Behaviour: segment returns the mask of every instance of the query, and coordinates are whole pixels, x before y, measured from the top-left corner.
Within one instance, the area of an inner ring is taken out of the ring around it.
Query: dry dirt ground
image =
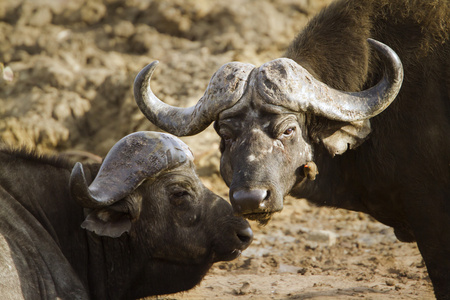
[[[132,87],[135,74],[150,61],[159,60],[160,65],[152,81],[153,91],[168,103],[184,106],[193,105],[202,95],[212,74],[224,63],[236,60],[258,65],[281,55],[288,44],[309,18],[330,1],[296,0],[74,0],[0,0],[0,62],[12,69],[14,76],[13,82],[0,81],[0,139],[10,144],[36,147],[43,151],[71,153],[75,150],[104,155],[115,142],[132,131],[157,129],[142,116],[133,100]],[[237,260],[216,264],[199,286],[190,291],[156,298],[161,299],[433,299],[432,287],[423,262],[415,244],[399,243],[391,229],[376,222],[366,215],[354,212],[312,207],[304,200],[287,199],[284,210],[263,228],[252,222],[255,235],[254,243]],[[201,177],[213,191],[227,197],[227,189],[218,174],[218,138],[211,127],[205,133],[184,139],[193,150]]]
[[[417,247],[412,244],[405,244],[397,241],[391,229],[373,220],[366,215],[350,211],[326,209],[310,206],[305,200],[289,199],[283,211],[266,226],[261,228],[254,224],[255,240],[238,260],[216,264],[200,285],[188,292],[157,298],[161,299],[434,299],[431,285],[423,262]]]

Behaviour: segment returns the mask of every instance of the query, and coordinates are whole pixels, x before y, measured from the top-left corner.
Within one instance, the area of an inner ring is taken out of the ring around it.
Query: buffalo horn
[[[92,183],[88,185],[82,164],[77,162],[72,170],[70,181],[70,187],[71,195],[77,200],[79,204],[86,208],[96,208],[108,206],[126,197],[138,187],[145,179],[155,177],[162,171],[174,168],[189,160],[193,160],[192,154],[187,146],[179,139],[171,135],[163,133],[145,131],[141,131],[128,135],[115,144],[108,153],[103,162],[98,173]]]
[[[347,92],[336,90],[317,80],[305,69],[292,60],[285,58],[274,60],[261,66],[258,73],[258,89],[261,90],[268,103],[283,106],[294,111],[311,113],[335,120],[351,122],[372,118],[388,107],[398,94],[403,80],[403,69],[401,61],[395,52],[385,44],[369,38],[368,42],[380,52],[384,58],[386,67],[382,78],[379,83],[369,89],[358,92]]]
[[[255,68],[254,65],[235,62],[228,63],[224,65],[213,75],[205,92],[205,93],[195,106],[184,108],[175,107],[163,102],[155,96],[150,87],[150,79],[159,61],[155,61],[143,68],[136,77],[134,84],[134,96],[139,108],[142,112],[153,124],[166,131],[175,135],[180,136],[193,135],[202,131],[217,118],[220,112],[234,105],[242,96],[245,90],[247,79],[251,71]]]

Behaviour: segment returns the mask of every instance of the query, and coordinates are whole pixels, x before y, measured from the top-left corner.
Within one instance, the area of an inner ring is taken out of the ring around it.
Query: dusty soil
[[[391,228],[385,226],[360,213],[314,207],[308,204],[306,200],[288,199],[284,210],[279,214],[266,226],[261,228],[254,224],[255,239],[251,246],[235,261],[216,264],[199,286],[188,292],[157,298],[160,299],[434,299],[432,287],[420,254],[415,244],[407,244],[397,241]]]
[[[152,87],[156,94],[167,102],[181,106],[192,106],[202,95],[212,74],[224,63],[236,60],[258,65],[281,55],[290,41],[314,14],[331,0],[288,0],[122,0],[40,0],[3,0],[0,6],[0,62],[12,69],[14,76],[13,82],[0,81],[0,139],[10,144],[36,147],[43,151],[71,153],[75,150],[104,155],[115,142],[128,133],[139,130],[157,130],[141,114],[133,101],[132,88],[134,77],[142,67],[154,60],[160,60],[160,65],[152,81]],[[254,243],[237,260],[216,264],[199,286],[188,292],[156,298],[161,299],[422,299],[433,299],[432,287],[416,244],[399,243],[390,229],[361,213],[313,207],[304,200],[287,199],[284,210],[263,228],[252,222],[255,235]],[[211,127],[198,136],[183,138],[194,151],[200,176],[213,191],[227,197],[227,190],[218,173],[218,138]]]

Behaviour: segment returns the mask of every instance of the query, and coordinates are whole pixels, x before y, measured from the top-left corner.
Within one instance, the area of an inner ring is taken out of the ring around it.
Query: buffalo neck
[[[3,163],[0,167],[0,186],[20,204],[20,209],[25,210],[39,223],[57,244],[84,284],[87,285],[86,277],[88,260],[87,255],[87,240],[85,231],[80,227],[83,217],[83,209],[70,198],[68,186],[71,168],[71,164],[65,161],[51,158],[39,158],[35,155],[18,152],[13,154],[1,151],[0,158]]]
[[[369,214],[379,221],[389,226],[407,228],[407,222],[401,213],[402,207],[402,202],[393,200],[399,198],[399,178],[392,177],[384,184],[383,180],[389,174],[385,174],[379,178],[374,177],[368,170],[375,168],[386,169],[387,167],[379,164],[380,157],[374,155],[370,156],[372,152],[363,150],[366,147],[370,147],[372,143],[370,139],[361,146],[353,150],[349,150],[343,154],[332,157],[327,153],[325,149],[316,149],[315,158],[319,173],[314,181],[308,181],[295,187],[292,191],[291,195],[298,198],[305,198],[317,205],[348,209]],[[386,211],[385,206],[389,204],[390,210]],[[396,174],[392,171],[391,177]]]
[[[290,194],[297,198],[305,198],[317,205],[342,208],[358,211],[367,212],[367,209],[361,199],[363,192],[362,187],[357,185],[352,175],[359,176],[355,173],[353,174],[347,171],[352,168],[352,154],[346,153],[344,155],[331,157],[324,148],[316,151],[314,160],[317,165],[319,173],[314,181],[304,179],[304,181],[293,188]]]

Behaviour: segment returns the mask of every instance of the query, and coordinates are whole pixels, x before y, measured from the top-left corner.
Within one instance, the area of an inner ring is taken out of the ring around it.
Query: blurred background
[[[100,0],[29,0],[25,1],[3,0],[0,9],[0,62],[10,67],[14,74],[13,82],[1,82],[0,97],[0,136],[6,143],[36,146],[41,149],[62,151],[73,148],[87,150],[103,156],[115,142],[126,134],[139,130],[152,130],[156,129],[142,116],[134,102],[132,87],[135,76],[145,65],[158,59],[160,63],[152,81],[152,88],[157,95],[168,103],[181,106],[192,106],[201,97],[213,73],[222,65],[230,61],[241,61],[259,65],[281,55],[290,41],[314,12],[328,1],[258,0],[231,0],[227,1],[205,0]],[[198,146],[195,142],[192,146],[197,153]]]

